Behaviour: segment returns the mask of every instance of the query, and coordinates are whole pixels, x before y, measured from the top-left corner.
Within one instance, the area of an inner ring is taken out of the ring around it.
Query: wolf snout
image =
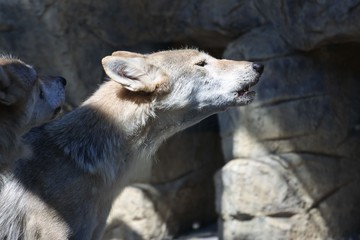
[[[264,65],[263,65],[259,63],[253,63],[252,66],[255,71],[260,74],[262,74],[262,73],[264,69]]]

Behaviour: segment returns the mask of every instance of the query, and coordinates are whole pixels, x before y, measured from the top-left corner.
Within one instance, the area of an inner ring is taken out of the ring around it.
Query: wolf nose
[[[66,86],[67,82],[66,79],[65,79],[62,77],[57,77],[59,82],[64,86]]]
[[[260,74],[262,73],[264,69],[264,65],[263,65],[259,63],[253,63],[252,66],[254,70]]]

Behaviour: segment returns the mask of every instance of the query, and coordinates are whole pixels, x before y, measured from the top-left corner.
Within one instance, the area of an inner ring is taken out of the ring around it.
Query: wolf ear
[[[144,55],[137,53],[125,51],[116,51],[112,53],[112,56],[127,57],[131,57],[135,58],[136,57],[143,58],[144,56]]]
[[[14,98],[14,96],[8,94],[6,88],[10,85],[10,81],[8,77],[3,68],[3,67],[0,66],[0,104],[9,105],[13,104],[16,100],[16,98]]]
[[[125,88],[131,91],[138,92],[138,91],[147,92],[153,92],[156,90],[163,90],[167,88],[165,87],[168,83],[168,79],[165,73],[159,68],[147,63],[144,55],[128,52],[118,51],[120,52],[114,52],[112,56],[108,56],[102,59],[102,64],[105,71],[108,76],[113,80],[121,84]]]

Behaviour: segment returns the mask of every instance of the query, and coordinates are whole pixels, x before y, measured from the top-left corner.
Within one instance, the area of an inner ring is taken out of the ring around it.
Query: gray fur
[[[42,124],[52,119],[56,114],[56,110],[60,108],[65,98],[64,86],[64,82],[61,78],[55,77],[39,78],[34,68],[17,59],[10,56],[0,55],[0,173],[7,168],[18,158],[31,154],[30,150],[21,142],[21,136],[31,128]]]
[[[34,152],[33,157],[19,161],[13,173],[3,177],[5,186],[0,195],[0,239],[13,237],[23,239],[97,239],[101,238],[112,201],[117,194],[134,176],[148,173],[151,165],[151,158],[163,141],[175,133],[198,122],[208,116],[232,106],[240,106],[249,103],[253,97],[253,93],[245,93],[240,91],[256,83],[260,73],[254,71],[250,62],[239,62],[215,59],[204,53],[194,50],[177,50],[144,55],[118,51],[103,59],[103,67],[112,80],[105,83],[86,101],[78,108],[61,118],[34,130],[27,136],[27,140],[31,145]],[[205,59],[209,65],[204,68],[196,64]]]

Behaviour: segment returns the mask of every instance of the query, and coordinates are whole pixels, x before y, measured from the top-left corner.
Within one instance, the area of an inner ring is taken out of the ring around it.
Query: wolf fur
[[[253,100],[255,93],[249,90],[252,85],[256,84],[262,71],[262,66],[258,64],[226,60],[219,60],[196,50],[187,49],[159,52],[147,55],[125,52],[116,52],[101,61],[110,80],[101,85],[99,89],[78,108],[58,119],[32,131],[26,138],[34,152],[33,157],[18,161],[13,173],[5,177],[5,186],[0,195],[0,239],[101,239],[106,220],[115,196],[134,175],[142,175],[151,165],[151,157],[165,139],[177,132],[196,123],[209,116],[230,107],[246,105]]]
[[[31,67],[18,59],[4,55],[0,57],[0,172],[4,170],[17,158],[29,153],[27,149],[21,142],[21,136],[31,128],[40,125],[53,118],[59,112],[60,107],[64,100],[64,87],[66,82],[63,78],[55,77],[39,78],[36,71]]]

